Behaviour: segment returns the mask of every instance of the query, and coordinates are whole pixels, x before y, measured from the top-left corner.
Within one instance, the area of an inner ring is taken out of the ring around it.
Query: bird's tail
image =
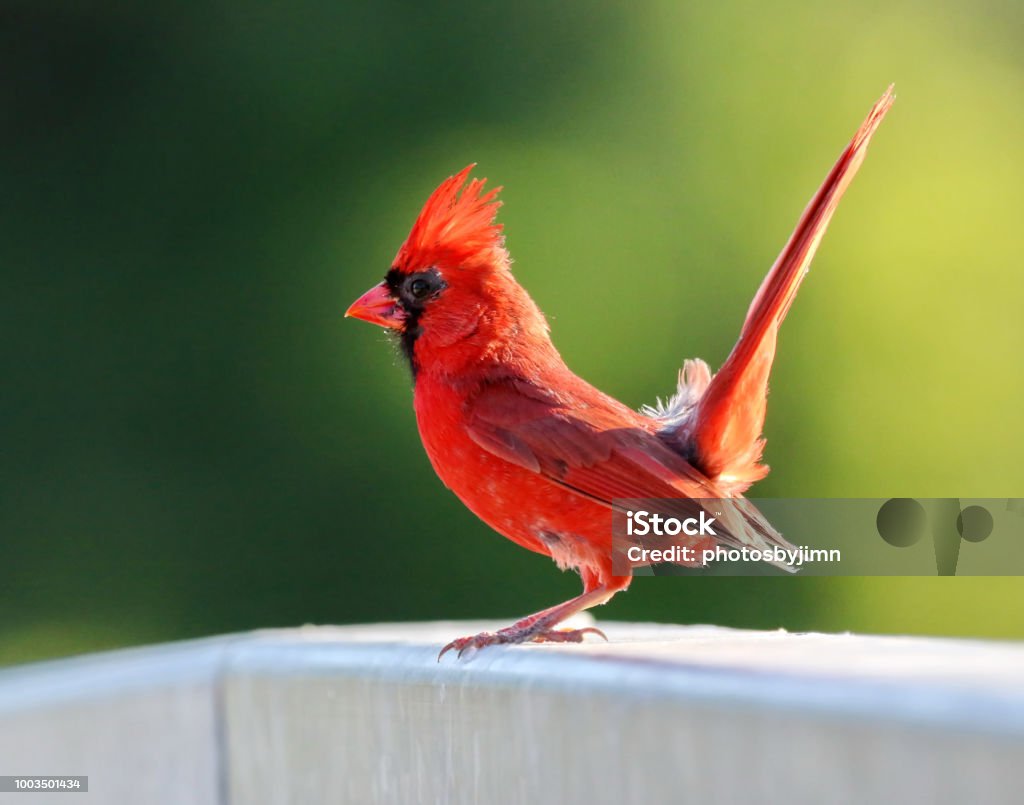
[[[838,203],[863,160],[870,140],[894,100],[891,85],[873,108],[804,211],[794,231],[753,299],[736,345],[718,373],[712,378],[703,362],[687,362],[677,397],[685,404],[685,416],[665,417],[666,429],[662,432],[691,462],[729,494],[740,494],[769,471],[761,462],[764,445],[762,430],[765,417],[768,378],[774,357],[778,329],[791,304]]]

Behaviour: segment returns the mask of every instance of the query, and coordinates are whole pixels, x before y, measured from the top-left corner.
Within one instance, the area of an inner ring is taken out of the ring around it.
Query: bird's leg
[[[493,632],[486,632],[453,640],[442,649],[438,656],[438,661],[449,650],[455,649],[460,657],[470,648],[477,649],[500,644],[518,644],[528,642],[582,642],[584,636],[589,633],[598,635],[607,640],[603,632],[595,627],[588,627],[580,629],[556,629],[557,624],[577,613],[597,605],[605,603],[620,587],[611,588],[607,585],[601,585],[570,600],[521,619],[509,627]]]

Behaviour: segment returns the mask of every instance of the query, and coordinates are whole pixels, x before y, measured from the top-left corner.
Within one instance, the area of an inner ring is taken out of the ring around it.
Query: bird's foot
[[[448,643],[438,655],[438,661],[450,650],[455,650],[460,658],[468,651],[477,650],[493,645],[501,645],[520,644],[529,642],[580,643],[586,634],[595,634],[607,641],[607,636],[599,629],[595,627],[572,629],[539,628],[535,626],[521,627],[514,625],[496,632],[483,632],[476,635],[459,638]]]

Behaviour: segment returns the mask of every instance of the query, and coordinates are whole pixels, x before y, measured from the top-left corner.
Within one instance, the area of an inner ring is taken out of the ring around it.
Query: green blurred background
[[[876,97],[894,80],[899,98],[838,214],[782,335],[767,424],[769,476],[757,496],[1021,496],[1024,201],[1024,5],[1012,2],[866,2],[842,5],[653,2],[381,3],[39,3],[8,0],[0,11],[0,366],[0,663],[131,644],[295,623],[518,616],[576,594],[579,580],[494,534],[445,491],[428,466],[413,423],[409,376],[379,330],[341,317],[347,303],[382,276],[427,193],[470,160],[505,189],[503,216],[517,274],[552,319],[555,341],[575,371],[633,406],[669,392],[683,357],[702,356],[716,367],[727,354],[752,295],[809,197]],[[711,579],[640,581],[598,616],[761,627],[1023,637],[1024,581],[1017,579]]]

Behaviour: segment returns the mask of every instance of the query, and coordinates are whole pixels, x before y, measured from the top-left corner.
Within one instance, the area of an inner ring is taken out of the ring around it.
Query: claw
[[[455,639],[442,648],[437,658],[438,663],[449,650],[455,649],[457,652],[457,657],[460,659],[469,648],[481,648],[495,643],[508,642],[501,639],[499,635],[495,633],[484,632],[477,635],[469,636]]]
[[[458,649],[458,656],[461,657],[464,648],[469,638],[459,638],[448,643],[442,648],[437,657],[437,662],[440,662],[441,658],[449,651],[453,649]]]
[[[436,661],[439,663],[444,655],[450,650],[455,647],[455,641],[452,641],[443,647],[439,653]]]

